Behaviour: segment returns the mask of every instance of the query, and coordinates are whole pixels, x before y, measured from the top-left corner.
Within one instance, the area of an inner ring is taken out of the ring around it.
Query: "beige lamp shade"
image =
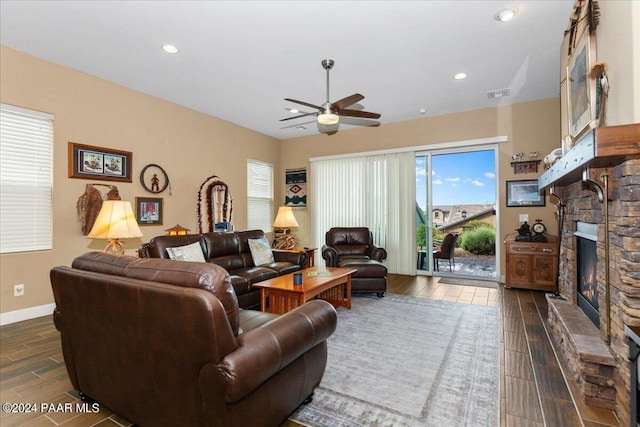
[[[142,237],[143,235],[136,221],[130,201],[114,200],[105,200],[103,203],[97,218],[92,228],[87,237],[94,239],[105,239],[110,240],[105,248],[105,252],[109,252],[119,254],[124,253],[124,243],[118,239]]]
[[[290,230],[293,227],[298,227],[298,224],[293,214],[291,207],[281,206],[279,210],[273,225],[274,229],[280,229],[280,232],[276,231],[274,233],[274,238],[273,247],[277,249],[293,249],[296,245],[296,241],[295,237],[291,235]]]
[[[281,206],[283,207],[279,207],[278,213],[274,222],[273,227],[276,228],[287,228],[298,227],[298,224],[293,214],[291,207]]]
[[[322,113],[324,114],[319,114],[317,117],[317,122],[321,124],[328,125],[332,125],[338,123],[339,119],[339,116],[333,113]]]

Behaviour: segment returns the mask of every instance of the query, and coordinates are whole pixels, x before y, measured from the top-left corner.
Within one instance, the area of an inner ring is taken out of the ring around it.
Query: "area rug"
[[[498,285],[495,281],[482,280],[472,279],[460,278],[445,276],[440,276],[438,283],[445,284],[482,287],[497,289]]]
[[[302,405],[289,419],[302,425],[315,427],[386,426],[497,426],[499,422],[499,376],[500,320],[498,308],[387,294],[384,298],[355,296],[350,310],[339,308],[337,330],[328,341],[328,362],[324,376],[310,404]]]

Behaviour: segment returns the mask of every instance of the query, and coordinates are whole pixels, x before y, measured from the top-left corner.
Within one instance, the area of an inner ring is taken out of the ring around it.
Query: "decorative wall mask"
[[[117,186],[113,185],[101,184],[86,184],[85,191],[78,199],[76,205],[78,216],[82,225],[82,234],[86,236],[91,230],[99,213],[102,206],[103,200],[121,200]],[[104,196],[95,186],[105,187],[108,188]]]
[[[203,233],[215,231],[215,224],[224,223],[230,223],[232,218],[232,197],[227,185],[219,177],[214,175],[208,178],[201,186],[198,195],[198,203],[197,212],[199,232]]]

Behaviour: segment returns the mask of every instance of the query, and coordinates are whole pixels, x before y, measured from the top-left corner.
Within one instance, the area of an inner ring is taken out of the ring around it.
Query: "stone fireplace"
[[[640,158],[640,131],[636,124],[631,135],[633,142],[624,146],[630,151],[622,157],[599,158],[597,135],[594,131],[595,157],[564,175],[543,178],[547,173],[540,178],[541,188],[549,187],[553,195],[551,200],[563,203],[558,212],[561,222],[558,288],[559,296],[548,294],[550,334],[570,371],[570,378],[577,384],[583,399],[589,405],[614,409],[624,425],[628,424],[630,408],[630,371],[628,338],[625,332],[625,325],[640,326]],[[568,156],[567,163],[573,160]]]

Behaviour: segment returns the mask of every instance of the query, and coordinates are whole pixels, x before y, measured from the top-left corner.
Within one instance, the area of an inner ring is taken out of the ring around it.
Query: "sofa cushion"
[[[273,263],[274,259],[272,251],[268,241],[265,237],[254,239],[255,238],[248,239],[249,246],[254,266],[261,266]]]
[[[186,246],[170,247],[166,248],[170,259],[179,261],[198,262],[205,262],[204,255],[201,246],[199,242],[195,242]]]
[[[172,236],[166,235],[156,236],[150,240],[148,247],[149,257],[154,258],[163,258],[168,259],[169,255],[166,249],[170,247],[185,246],[197,242],[202,242],[202,236],[198,234],[189,234],[187,235]]]
[[[263,267],[252,267],[234,270],[233,270],[228,273],[246,278],[250,284],[259,282],[265,280],[271,279],[278,276],[276,271],[269,268]]]

